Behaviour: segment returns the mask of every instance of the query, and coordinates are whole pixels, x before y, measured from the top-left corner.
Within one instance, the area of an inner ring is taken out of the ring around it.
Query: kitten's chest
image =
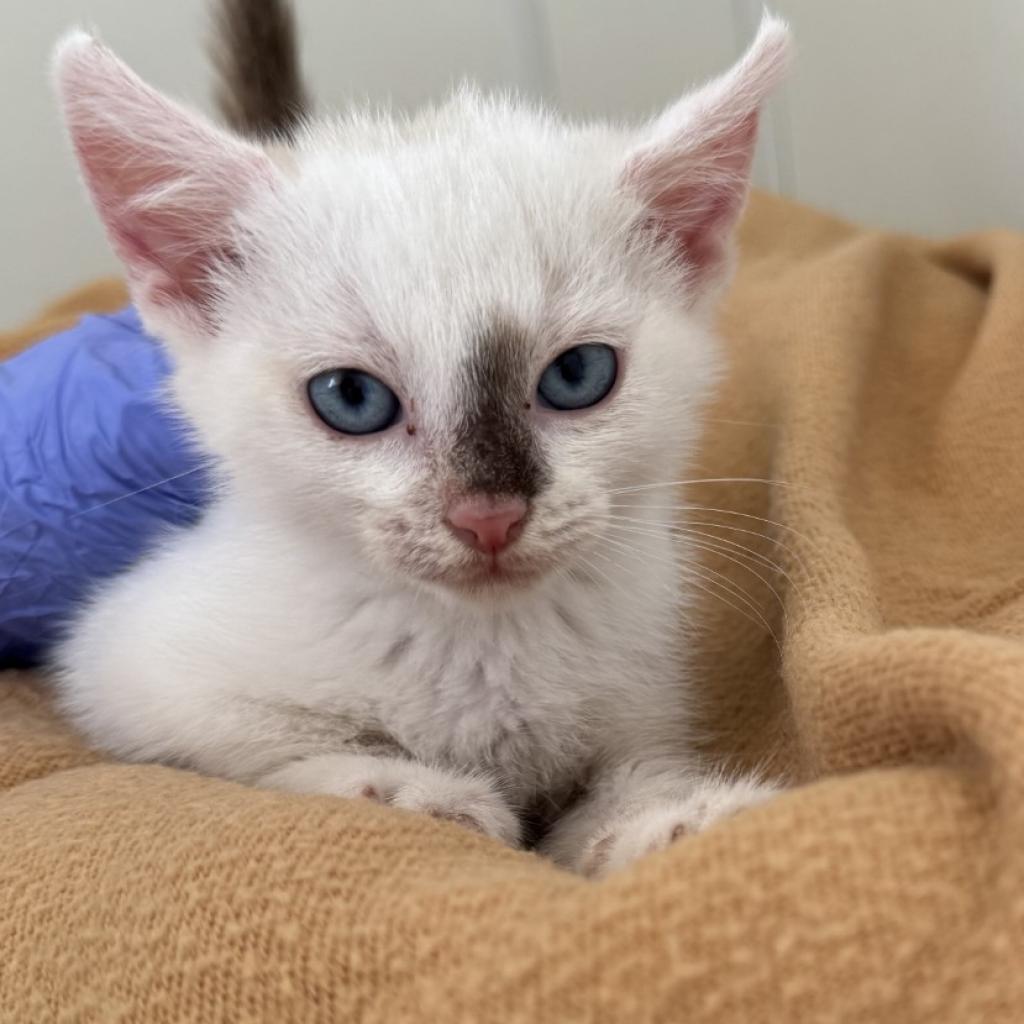
[[[362,695],[380,727],[417,758],[465,768],[492,770],[508,785],[524,795],[558,786],[579,772],[592,745],[588,726],[602,690],[601,674],[612,670],[608,655],[602,660],[596,626],[584,615],[562,615],[540,602],[535,608],[486,616],[418,616],[396,609],[378,609],[370,628],[352,630],[350,649],[360,651]]]

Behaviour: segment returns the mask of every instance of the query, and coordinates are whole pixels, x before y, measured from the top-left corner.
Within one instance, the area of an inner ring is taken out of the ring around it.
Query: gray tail
[[[215,0],[215,32],[212,54],[219,78],[216,96],[218,106],[227,123],[240,134],[251,138],[291,140],[308,111],[309,105],[300,69],[294,14],[289,0]]]

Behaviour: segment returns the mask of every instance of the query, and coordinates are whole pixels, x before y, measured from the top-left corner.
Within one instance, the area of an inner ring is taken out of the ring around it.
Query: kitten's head
[[[465,91],[413,120],[359,116],[311,125],[287,151],[243,142],[149,88],[94,39],[78,33],[64,40],[56,56],[58,91],[84,177],[124,267],[143,321],[170,347],[176,361],[175,394],[209,450],[220,457],[238,495],[269,506],[338,547],[357,548],[376,568],[464,593],[527,584],[551,572],[584,567],[604,543],[616,490],[671,480],[696,443],[702,406],[713,384],[718,358],[707,326],[711,305],[729,271],[731,234],[745,197],[759,108],[787,62],[788,35],[782,23],[767,17],[750,51],[729,73],[681,100],[640,131],[569,125],[522,105]]]

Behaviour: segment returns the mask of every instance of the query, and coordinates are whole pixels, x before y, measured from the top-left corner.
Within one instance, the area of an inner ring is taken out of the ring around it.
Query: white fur
[[[726,269],[687,263],[687,253],[644,230],[675,153],[690,212],[674,210],[673,232],[700,231],[703,182],[729,201],[713,244],[723,251],[743,197],[750,154],[717,167],[715,153],[734,153],[730,132],[756,109],[784,65],[786,30],[768,18],[747,62],[638,134],[603,126],[569,127],[538,111],[465,91],[413,121],[365,117],[311,125],[283,166],[149,91],[89,37],[70,38],[57,56],[58,82],[85,177],[124,260],[142,316],[175,356],[174,396],[221,469],[221,493],[204,519],[102,589],[84,611],[59,655],[62,706],[90,740],[128,759],[163,761],[226,777],[306,792],[370,797],[468,824],[509,843],[518,841],[514,812],[536,803],[558,811],[582,782],[589,793],[552,828],[545,847],[562,864],[584,870],[602,840],[602,863],[618,865],[643,852],[666,823],[710,824],[706,807],[757,801],[757,785],[714,781],[720,796],[693,809],[702,786],[686,738],[693,687],[677,637],[689,603],[679,565],[692,557],[657,512],[666,491],[635,491],[636,514],[653,524],[623,552],[608,517],[615,489],[676,479],[699,438],[701,412],[718,374],[719,354],[708,328],[710,301]],[[462,368],[475,333],[496,314],[517,324],[528,339],[523,369],[535,379],[559,352],[584,340],[606,340],[622,353],[622,380],[612,399],[584,414],[524,413],[551,470],[507,562],[523,576],[518,586],[463,586],[476,558],[443,525],[453,427],[468,398]],[[382,435],[355,439],[331,433],[310,414],[303,391],[310,375],[339,366],[357,366],[389,382],[405,406],[405,421]],[[163,120],[151,147],[145,142],[155,103]],[[197,292],[196,265],[213,285]]]

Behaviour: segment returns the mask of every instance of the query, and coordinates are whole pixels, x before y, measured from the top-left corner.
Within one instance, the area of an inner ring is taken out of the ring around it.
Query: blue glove
[[[161,388],[169,369],[161,347],[145,334],[135,311],[130,308],[114,315],[86,317],[76,326],[0,364],[0,667],[39,663],[82,598],[98,581],[129,566],[171,526],[188,524],[197,520],[210,484],[200,453],[189,443],[187,430],[161,399]]]

